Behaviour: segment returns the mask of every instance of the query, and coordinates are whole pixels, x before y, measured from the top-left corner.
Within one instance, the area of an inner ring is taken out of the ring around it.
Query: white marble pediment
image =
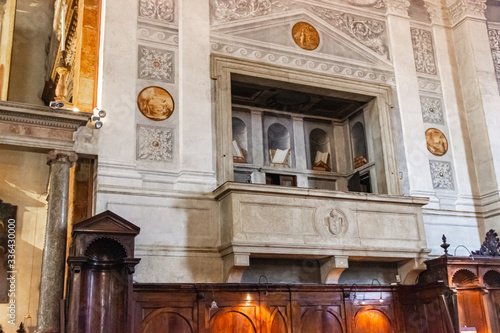
[[[382,51],[377,52],[357,40],[344,29],[339,28],[309,12],[302,9],[292,13],[291,11],[283,13],[239,21],[235,21],[211,27],[212,40],[230,42],[235,46],[244,45],[257,47],[269,51],[273,50],[278,53],[294,54],[316,58],[323,58],[331,60],[347,61],[353,65],[358,64],[362,67],[374,67],[384,70],[391,70],[392,66],[387,54]],[[306,22],[314,26],[320,36],[320,44],[314,51],[303,50],[294,42],[291,31],[296,22]],[[385,34],[381,35],[380,46],[385,42]]]

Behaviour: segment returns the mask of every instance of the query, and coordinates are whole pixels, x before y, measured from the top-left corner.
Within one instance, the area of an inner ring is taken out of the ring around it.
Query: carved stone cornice
[[[408,10],[410,6],[410,1],[406,0],[384,0],[385,5],[387,9],[387,14],[397,15],[401,16],[408,17]]]
[[[448,7],[450,23],[453,26],[459,22],[466,17],[470,17],[482,19],[485,19],[486,0],[458,0],[452,4]]]
[[[21,103],[9,102],[0,102],[0,144],[4,144],[24,147],[44,149],[50,150],[55,149],[69,150],[73,149],[74,141],[74,132],[80,127],[86,125],[92,114],[85,112],[77,112],[70,110],[54,110],[48,107],[42,106],[29,105]]]

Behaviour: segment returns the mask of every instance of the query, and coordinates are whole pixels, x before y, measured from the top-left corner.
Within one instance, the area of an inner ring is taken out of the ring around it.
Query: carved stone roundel
[[[328,230],[332,235],[337,236],[343,233],[347,228],[347,220],[344,214],[340,211],[336,209],[333,209],[329,211],[327,215],[324,219],[324,223]]]
[[[303,49],[308,50],[312,50],[316,49],[319,45],[320,39],[319,35],[317,31],[313,26],[308,23],[304,22],[298,22],[293,26],[292,31],[292,35],[294,40],[297,45]]]
[[[433,155],[437,156],[441,156],[445,155],[448,149],[448,143],[447,139],[443,133],[439,130],[435,128],[429,128],[425,133],[426,140],[427,144],[427,148]]]
[[[152,120],[159,121],[165,120],[169,118],[172,114],[174,110],[174,102],[172,96],[163,88],[154,86],[150,86],[143,89],[139,94],[137,100],[138,107],[142,114],[146,117]]]

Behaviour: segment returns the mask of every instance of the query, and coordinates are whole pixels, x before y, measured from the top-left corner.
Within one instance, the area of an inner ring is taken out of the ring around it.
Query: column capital
[[[486,0],[458,0],[449,5],[448,8],[450,21],[452,26],[456,24],[465,18],[469,17],[481,19],[485,19],[485,11],[487,7],[486,4]]]
[[[436,25],[440,25],[443,26],[449,24],[449,12],[446,7],[442,5],[441,1],[437,0],[424,0],[424,5],[428,12],[431,20],[432,24]]]
[[[387,9],[387,14],[397,15],[399,16],[408,17],[408,10],[410,6],[410,1],[406,0],[383,0],[385,5]]]
[[[78,156],[75,152],[71,151],[57,150],[50,150],[47,156],[47,164],[49,165],[54,162],[59,162],[72,164],[78,160]]]

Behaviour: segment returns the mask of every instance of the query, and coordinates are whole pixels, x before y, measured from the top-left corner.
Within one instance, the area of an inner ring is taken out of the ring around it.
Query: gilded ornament
[[[174,102],[172,96],[164,89],[160,87],[152,86],[143,89],[139,94],[137,100],[138,107],[142,114],[146,117],[152,120],[159,121],[165,120],[169,118],[172,114],[174,110]]]
[[[320,39],[319,35],[317,31],[313,26],[308,23],[304,22],[298,22],[293,26],[292,31],[292,35],[294,40],[297,45],[303,49],[308,50],[312,50],[316,49],[319,45]]]
[[[448,149],[448,142],[444,134],[439,130],[435,128],[429,128],[425,133],[426,140],[427,144],[427,148],[433,155],[437,156],[441,156],[445,155]]]

